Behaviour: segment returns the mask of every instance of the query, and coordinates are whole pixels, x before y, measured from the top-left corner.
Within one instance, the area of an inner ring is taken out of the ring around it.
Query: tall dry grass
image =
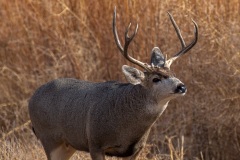
[[[197,44],[189,53],[178,60],[172,67],[176,74],[188,87],[188,92],[186,96],[172,101],[153,129],[147,146],[140,159],[167,159],[232,160],[238,160],[240,153],[240,53],[240,2],[236,0],[227,1],[221,0],[216,1],[212,0],[208,1],[185,0],[179,1],[174,0],[164,1],[153,0],[149,1],[131,0],[118,1],[70,0],[35,1],[27,0],[19,1],[15,0],[11,1],[3,0],[0,4],[0,93],[0,123],[1,127],[0,150],[0,159],[44,159],[45,155],[40,144],[31,132],[27,107],[27,101],[37,87],[50,80],[61,77],[73,77],[91,81],[124,80],[121,70],[121,65],[128,63],[119,53],[113,39],[111,22],[112,23],[113,6],[117,6],[117,22],[119,33],[123,41],[124,30],[130,21],[135,25],[139,22],[139,31],[130,47],[131,54],[136,58],[148,62],[151,49],[155,46],[160,46],[163,52],[169,56],[177,52],[180,48],[180,43],[168,18],[166,12],[170,11],[174,16],[182,31],[183,36],[189,43],[193,37],[193,27],[191,17],[199,24],[199,40]],[[79,152],[73,159],[89,159],[88,155]]]

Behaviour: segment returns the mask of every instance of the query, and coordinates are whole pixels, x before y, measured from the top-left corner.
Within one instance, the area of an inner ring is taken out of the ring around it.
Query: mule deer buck
[[[52,160],[69,159],[73,154],[77,150],[90,152],[92,160],[105,160],[105,155],[120,157],[124,159],[136,159],[145,144],[151,128],[158,118],[166,108],[170,100],[185,94],[187,89],[183,83],[173,75],[170,69],[170,64],[192,48],[196,43],[198,39],[198,29],[197,25],[193,20],[194,28],[194,40],[187,46],[182,37],[179,29],[170,13],[168,13],[182,46],[181,50],[171,58],[167,60],[158,47],[154,47],[152,51],[150,64],[144,63],[131,57],[128,53],[128,48],[130,44],[137,32],[138,24],[134,32],[131,36],[127,35],[131,25],[130,23],[125,33],[125,43],[123,48],[121,44],[117,33],[116,24],[116,9],[115,7],[113,19],[113,30],[115,41],[119,50],[126,59],[144,69],[144,72],[124,64],[122,70],[127,79],[128,83],[122,83],[110,81],[101,83],[90,82],[67,78],[56,79],[40,87],[34,94],[30,100],[29,105],[29,111],[32,124],[33,130],[43,146],[48,159]]]

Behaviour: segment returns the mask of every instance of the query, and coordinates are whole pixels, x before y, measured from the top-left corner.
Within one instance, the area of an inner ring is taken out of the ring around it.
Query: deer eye
[[[153,81],[155,83],[159,82],[160,81],[162,80],[159,78],[153,78],[152,82]]]

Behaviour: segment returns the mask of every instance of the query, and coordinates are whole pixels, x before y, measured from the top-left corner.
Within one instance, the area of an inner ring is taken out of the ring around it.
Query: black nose
[[[176,89],[175,92],[176,93],[185,93],[187,89],[184,84],[179,84]]]

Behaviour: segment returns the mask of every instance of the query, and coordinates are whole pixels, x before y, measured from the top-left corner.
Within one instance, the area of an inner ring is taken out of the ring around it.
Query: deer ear
[[[123,65],[122,68],[122,70],[128,82],[135,85],[138,84],[140,84],[144,78],[145,77],[143,72],[135,68],[125,65]]]
[[[153,64],[154,66],[163,67],[165,63],[165,58],[162,53],[160,49],[157,47],[155,47],[152,49],[151,58],[150,64]]]

